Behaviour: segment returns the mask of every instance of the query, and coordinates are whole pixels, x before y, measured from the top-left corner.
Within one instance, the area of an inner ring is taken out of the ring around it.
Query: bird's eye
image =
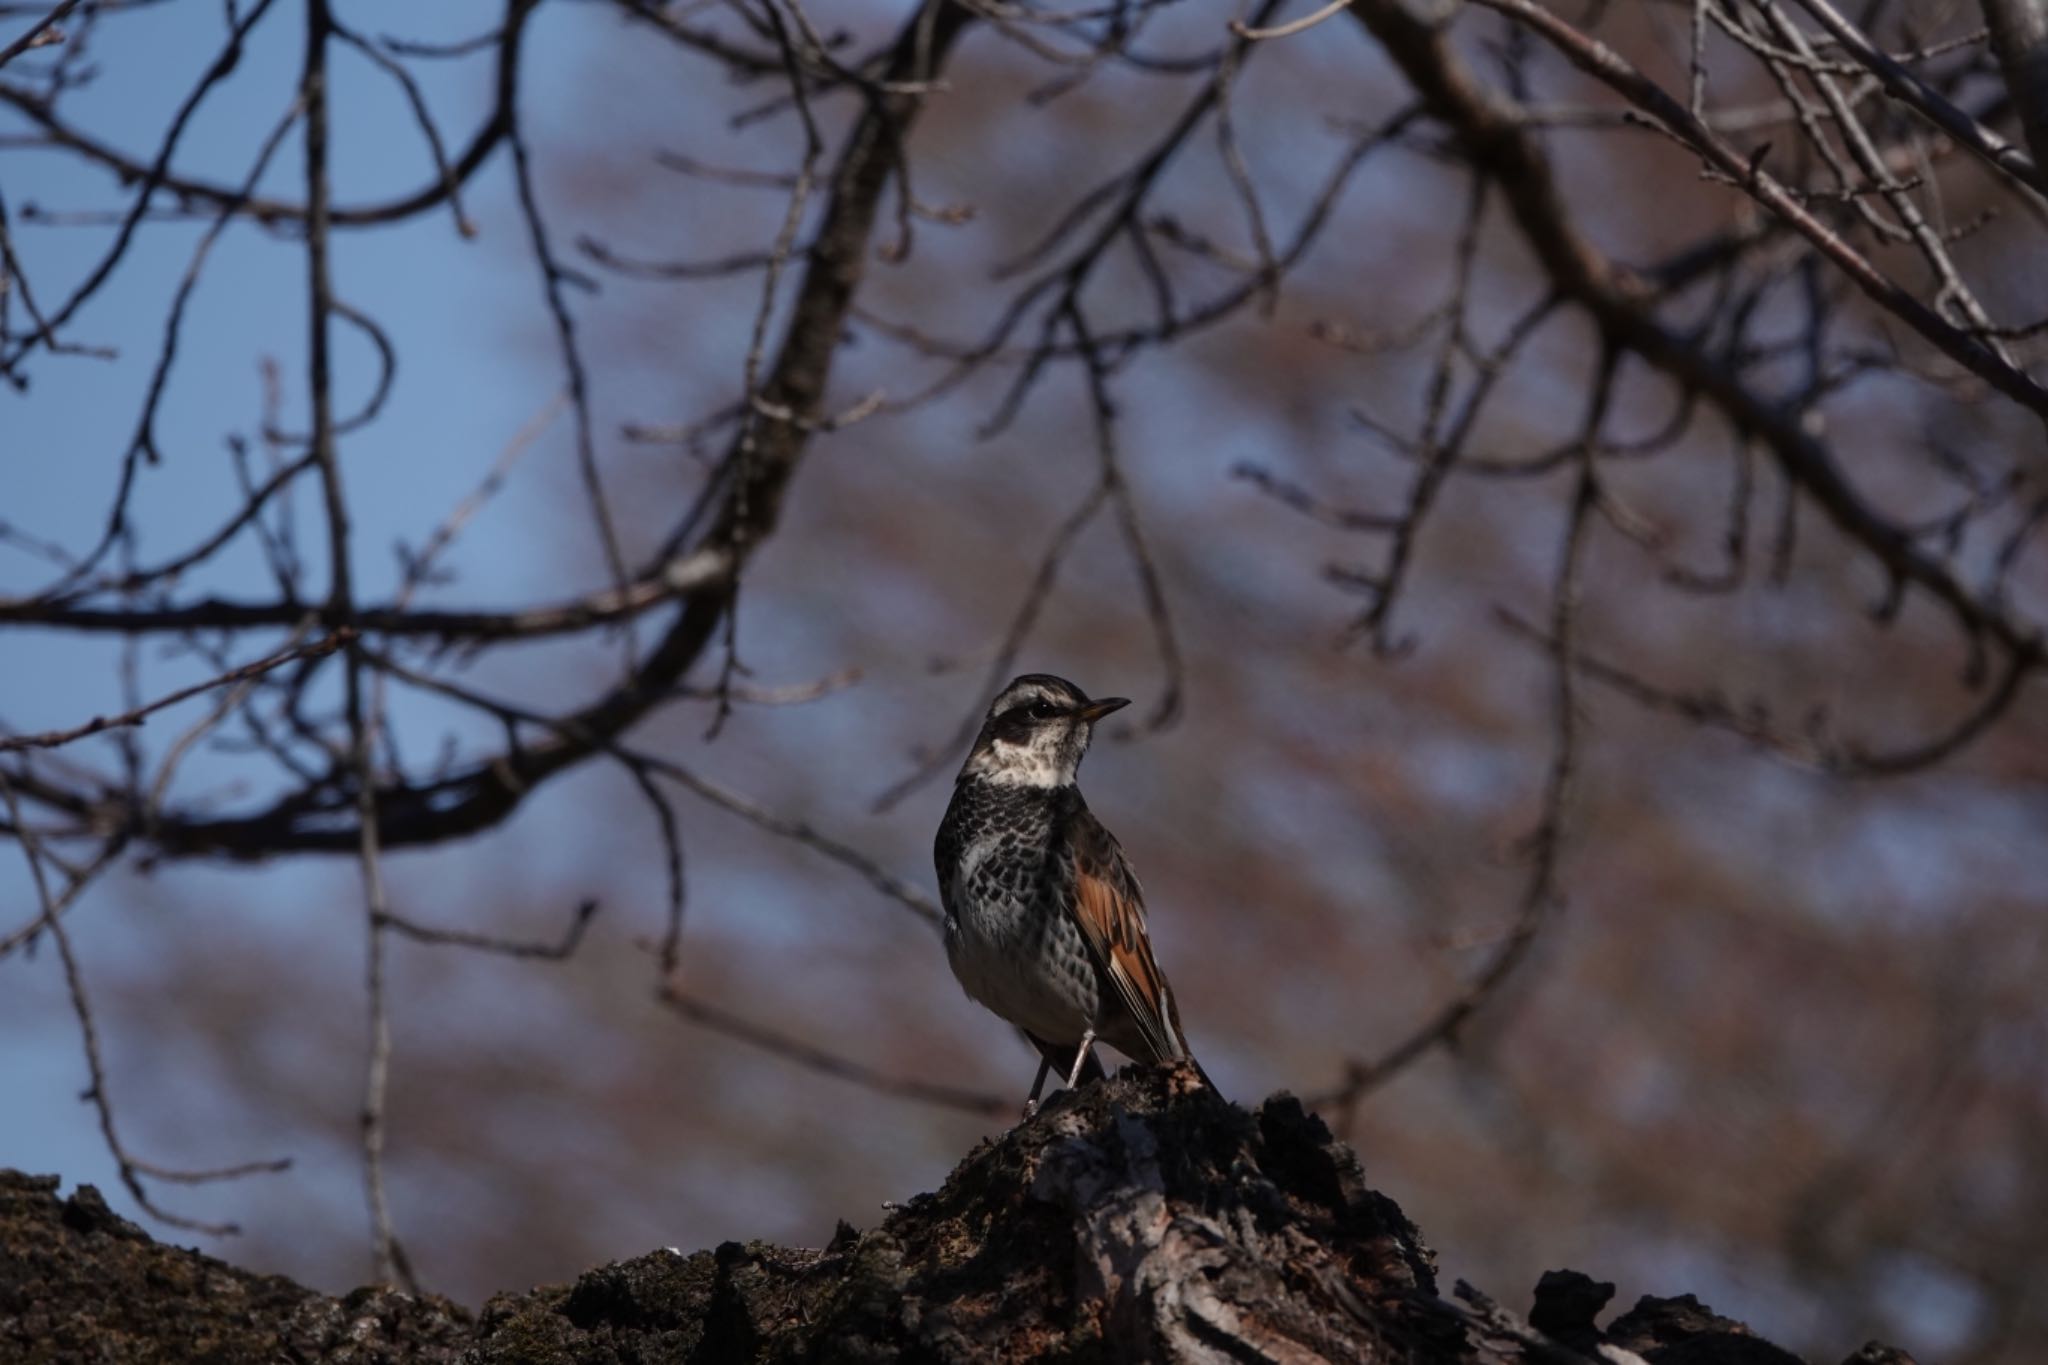
[[[1058,709],[1048,701],[1041,700],[1032,704],[1029,708],[1028,714],[1034,719],[1043,721],[1053,719],[1058,713]]]

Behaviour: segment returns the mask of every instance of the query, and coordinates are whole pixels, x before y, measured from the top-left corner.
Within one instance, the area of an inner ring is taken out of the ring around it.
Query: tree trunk
[[[734,1243],[691,1255],[662,1251],[592,1270],[571,1284],[494,1297],[478,1315],[440,1298],[365,1288],[338,1299],[157,1242],[111,1212],[90,1186],[61,1200],[56,1179],[0,1172],[0,1360],[39,1362],[262,1362],[512,1362],[977,1361],[1553,1362],[1793,1365],[1795,1358],[1689,1298],[1644,1300],[1603,1332],[1593,1321],[1614,1290],[1570,1271],[1545,1275],[1528,1324],[1461,1284],[1457,1304],[1437,1296],[1432,1254],[1396,1204],[1368,1187],[1357,1157],[1289,1095],[1272,1097],[1254,1113],[1226,1104],[1184,1069],[1138,1069],[1054,1098],[1031,1120],[975,1149],[936,1193],[917,1196],[865,1233],[845,1224],[823,1251]],[[1873,1364],[1906,1359],[1872,1345],[1851,1360]]]

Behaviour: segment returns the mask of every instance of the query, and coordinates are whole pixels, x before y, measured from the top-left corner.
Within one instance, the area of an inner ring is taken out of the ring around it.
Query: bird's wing
[[[1097,961],[1152,1053],[1151,1061],[1181,1060],[1190,1056],[1172,993],[1149,945],[1140,886],[1114,836],[1082,806],[1070,818],[1067,841],[1073,861],[1072,913]]]

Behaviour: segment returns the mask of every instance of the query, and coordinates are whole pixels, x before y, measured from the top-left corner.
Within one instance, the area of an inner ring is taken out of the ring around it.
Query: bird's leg
[[[1051,1069],[1050,1058],[1042,1058],[1041,1063],[1023,1111],[1023,1117],[1028,1120],[1035,1113],[1042,1088]]]
[[[1078,1085],[1078,1081],[1096,1038],[1095,1032],[1092,1027],[1086,1030],[1078,1046],[1072,1069],[1066,1081],[1067,1088],[1072,1089]]]

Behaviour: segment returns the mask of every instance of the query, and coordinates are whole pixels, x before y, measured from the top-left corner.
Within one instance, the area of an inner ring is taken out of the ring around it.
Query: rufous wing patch
[[[1071,840],[1074,862],[1074,915],[1085,937],[1152,1054],[1148,1061],[1180,1060],[1188,1055],[1169,986],[1153,955],[1146,927],[1141,894],[1114,839],[1085,811],[1075,820]]]

